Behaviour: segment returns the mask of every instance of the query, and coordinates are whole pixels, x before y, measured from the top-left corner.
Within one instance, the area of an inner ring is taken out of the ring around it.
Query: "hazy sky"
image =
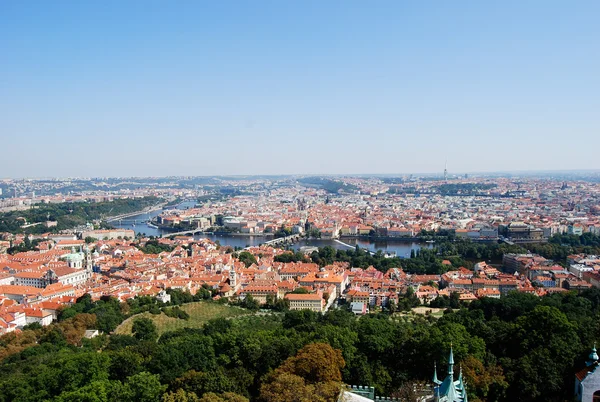
[[[304,173],[401,173],[442,171],[447,158],[449,172],[545,169],[600,169],[600,1],[419,1],[309,0],[237,1],[39,1],[0,1],[0,138],[2,151],[0,177],[255,174]]]

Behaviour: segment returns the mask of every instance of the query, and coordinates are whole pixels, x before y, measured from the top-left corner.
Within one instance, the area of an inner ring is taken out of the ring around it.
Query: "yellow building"
[[[290,310],[299,310],[306,309],[311,310],[317,312],[322,312],[324,305],[324,301],[321,294],[316,293],[312,294],[289,294],[284,297],[290,302]]]

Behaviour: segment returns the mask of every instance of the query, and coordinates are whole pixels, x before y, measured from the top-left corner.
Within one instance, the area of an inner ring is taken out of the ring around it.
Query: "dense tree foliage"
[[[243,251],[238,254],[238,257],[239,261],[244,263],[247,268],[253,264],[258,264],[258,263],[255,256],[249,252],[247,251]]]
[[[24,241],[16,246],[11,247],[6,251],[10,254],[15,254],[20,252],[24,252],[34,250],[38,250],[37,246],[40,242],[40,240],[38,239],[30,240],[29,236],[25,236]]]
[[[153,239],[148,241],[143,245],[136,246],[143,252],[147,254],[159,254],[162,252],[171,252],[173,249],[173,247],[167,244],[158,243],[160,241]]]
[[[132,329],[132,333],[135,338],[139,340],[144,340],[153,341],[158,338],[158,331],[155,324],[151,319],[147,318],[136,318],[133,322]]]
[[[276,256],[274,257],[274,261],[279,262],[287,263],[294,262],[311,262],[310,258],[303,253],[299,251],[295,252],[290,251]]]
[[[310,186],[318,187],[330,193],[336,194],[342,191],[349,192],[359,190],[356,186],[341,181],[318,177],[308,177],[297,180],[301,183]]]
[[[261,399],[266,402],[292,401],[303,402],[332,402],[336,401],[341,389],[341,371],[345,363],[340,351],[332,348],[328,343],[314,343],[305,346],[293,357],[289,358],[271,374],[267,378],[261,387],[260,394]]]
[[[413,186],[407,186],[403,187],[397,186],[391,186],[387,193],[393,194],[419,194],[423,192],[440,194],[446,196],[470,196],[485,195],[490,190],[497,188],[497,184],[493,183],[448,183],[430,187],[424,190]],[[401,181],[389,181],[393,184],[402,183]]]
[[[416,316],[409,319],[384,313],[357,318],[344,310],[334,310],[322,315],[306,310],[280,314],[247,316],[233,320],[221,319],[211,321],[200,329],[185,329],[164,333],[157,341],[148,325],[136,325],[133,336],[119,335],[102,336],[89,340],[82,338],[82,331],[99,323],[110,323],[108,311],[125,318],[127,310],[139,310],[151,303],[143,299],[120,305],[110,299],[93,302],[86,295],[73,308],[78,314],[47,327],[28,330],[0,338],[0,401],[134,401],[205,401],[288,400],[329,401],[340,382],[375,386],[379,395],[405,394],[408,384],[430,380],[434,362],[438,361],[438,375],[445,376],[445,362],[452,342],[457,365],[461,365],[468,382],[470,399],[474,401],[561,401],[570,399],[574,372],[581,368],[591,346],[600,336],[600,289],[578,293],[555,294],[541,298],[529,294],[513,293],[501,299],[482,299],[458,310],[449,310],[440,318]],[[183,294],[174,294],[179,301],[189,297]]]
[[[21,211],[15,211],[0,213],[0,232],[20,233],[24,232],[29,233],[42,233],[50,231],[58,231],[85,224],[88,222],[110,216],[114,216],[139,211],[147,207],[158,204],[160,200],[155,197],[146,197],[135,199],[119,199],[108,202],[73,202],[54,204],[37,204],[30,209]],[[21,228],[23,222],[23,218],[29,223],[33,223],[44,222],[48,220],[56,220],[58,225],[50,229],[43,225],[32,226],[25,229]]]

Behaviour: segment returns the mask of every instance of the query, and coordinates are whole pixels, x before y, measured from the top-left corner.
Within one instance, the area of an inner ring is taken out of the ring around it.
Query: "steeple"
[[[433,380],[434,384],[438,384],[442,383],[438,380],[437,371],[437,365],[438,364],[434,363],[434,373]]]
[[[454,374],[453,371],[454,361],[452,344],[451,344],[449,357],[448,362],[448,375],[451,376]]]
[[[463,378],[462,370],[462,366],[460,369],[460,373],[458,383],[458,388],[463,399],[463,402],[468,402],[467,386]]]
[[[438,381],[436,368],[434,365],[434,375],[433,379],[434,383],[434,402],[467,402],[468,400],[466,389],[466,385],[463,377],[462,366],[459,369],[459,375],[458,380],[454,381],[454,363],[453,347],[450,343],[450,350],[448,358],[448,373],[443,381]]]

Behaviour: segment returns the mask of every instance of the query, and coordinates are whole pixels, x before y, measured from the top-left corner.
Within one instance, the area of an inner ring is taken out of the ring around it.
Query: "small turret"
[[[433,382],[434,384],[439,385],[441,383],[438,379],[437,372],[437,365],[438,364],[434,363],[434,369]]]
[[[591,352],[588,357],[588,361],[586,363],[587,366],[590,366],[596,363],[599,359],[599,357],[597,353],[596,345],[594,342],[594,347],[593,347]]]

